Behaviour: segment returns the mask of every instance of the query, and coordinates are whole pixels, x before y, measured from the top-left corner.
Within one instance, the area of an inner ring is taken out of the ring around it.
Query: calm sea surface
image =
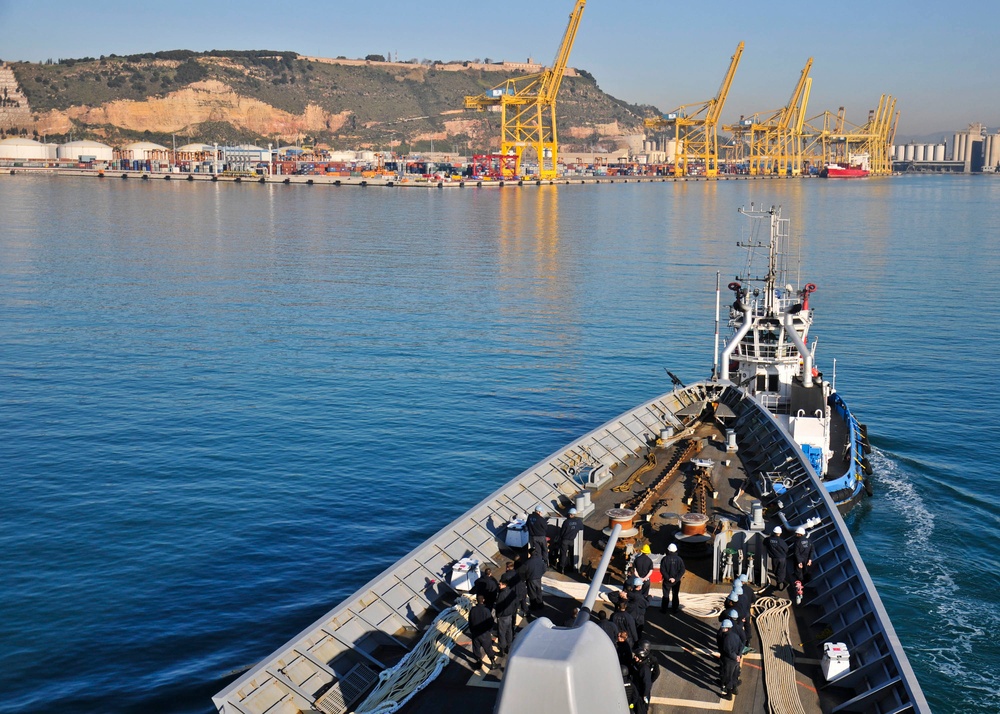
[[[532,463],[606,420],[670,387],[664,367],[691,382],[711,373],[715,270],[726,279],[739,268],[737,207],[746,203],[781,204],[801,245],[802,280],[815,282],[820,366],[828,376],[837,357],[837,387],[868,426],[876,452],[877,497],[852,515],[852,531],[935,712],[993,712],[1000,709],[1000,637],[998,330],[1000,180],[987,177],[923,177],[857,181],[764,181],[429,191],[0,177],[0,712],[204,712],[233,671],[258,661],[436,530]]]

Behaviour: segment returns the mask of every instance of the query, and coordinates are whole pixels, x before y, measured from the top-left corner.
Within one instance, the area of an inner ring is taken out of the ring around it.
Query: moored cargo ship
[[[869,171],[857,165],[837,164],[829,164],[820,172],[820,176],[824,178],[863,178],[869,176]]]

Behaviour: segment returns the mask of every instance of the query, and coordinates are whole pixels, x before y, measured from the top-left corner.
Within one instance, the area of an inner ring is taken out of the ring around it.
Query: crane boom
[[[665,116],[644,120],[644,125],[655,131],[666,131],[672,126],[677,154],[674,169],[675,176],[687,175],[692,169],[703,170],[706,176],[718,175],[719,154],[718,149],[718,122],[743,53],[745,43],[741,41],[738,45],[716,96],[706,102],[682,105]],[[688,114],[687,109],[698,106],[694,113]]]
[[[798,108],[809,80],[809,75],[813,61],[811,56],[800,74],[800,77],[786,106],[782,112],[778,124],[778,129],[786,129],[792,123],[792,119]],[[805,112],[803,108],[800,114]]]
[[[550,179],[557,177],[558,143],[556,119],[556,98],[568,65],[569,58],[587,0],[576,0],[569,22],[552,67],[538,73],[511,78],[488,90],[484,95],[465,96],[465,108],[480,111],[499,108],[501,119],[500,154],[514,156],[513,169],[506,164],[502,174],[507,178],[513,178],[522,174],[522,155],[526,148],[534,149],[539,166],[539,178]]]
[[[586,3],[586,0],[578,0],[570,15],[569,22],[552,67],[544,73],[540,97],[545,101],[554,101],[561,85],[562,79],[568,64],[569,57],[575,40]]]
[[[732,57],[730,63],[728,70],[714,100],[710,100],[710,104],[705,121],[713,124],[717,124],[724,106],[743,53],[745,44],[742,40],[738,45],[736,51]]]

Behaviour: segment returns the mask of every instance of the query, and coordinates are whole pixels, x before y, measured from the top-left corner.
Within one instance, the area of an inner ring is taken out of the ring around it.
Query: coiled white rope
[[[695,617],[706,619],[718,619],[722,612],[725,604],[726,595],[721,593],[709,593],[699,594],[681,593],[679,599],[681,608],[685,613]]]
[[[357,708],[353,714],[391,714],[397,711],[415,695],[435,679],[450,661],[450,653],[459,638],[463,637],[468,624],[468,617],[474,603],[471,595],[462,595],[453,607],[446,609],[437,616],[416,646],[396,665],[380,673],[379,682],[369,696]]]
[[[770,714],[804,714],[796,683],[794,663],[794,653],[789,632],[789,621],[791,602],[785,599],[770,597],[762,597],[757,600],[753,607],[757,629],[760,637],[765,686],[767,694],[768,708]]]

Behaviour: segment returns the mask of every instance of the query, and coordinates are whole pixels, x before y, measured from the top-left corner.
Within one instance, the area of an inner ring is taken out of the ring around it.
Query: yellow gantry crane
[[[859,126],[846,121],[844,108],[840,107],[836,116],[827,111],[806,121],[804,134],[805,142],[803,153],[808,160],[816,162],[820,167],[833,164],[861,165],[868,169],[870,176],[889,175],[892,171],[891,145],[894,139],[900,114],[895,108],[897,100],[890,95],[882,94],[877,109],[870,110],[867,122]]]
[[[705,176],[717,176],[719,161],[718,140],[718,123],[743,52],[745,42],[740,42],[732,58],[727,72],[716,96],[706,102],[683,105],[663,116],[644,120],[645,126],[654,131],[668,131],[672,126],[675,145],[675,175],[682,176],[703,169]]]
[[[896,100],[890,95],[883,94],[880,99],[878,109],[870,113],[868,123],[864,126],[868,136],[867,144],[864,148],[869,154],[870,172],[874,175],[889,175],[892,171],[891,145],[894,139],[896,126],[894,116]]]
[[[512,78],[487,91],[485,95],[466,96],[464,108],[482,111],[498,107],[501,114],[500,155],[517,157],[512,168],[505,164],[501,169],[505,177],[513,178],[522,174],[522,160],[525,149],[533,149],[536,155],[541,179],[554,179],[557,175],[558,151],[556,117],[556,99],[587,0],[577,0],[553,66],[538,73]]]
[[[802,136],[805,114],[811,89],[811,78],[809,74],[814,59],[809,58],[787,104],[764,119],[758,114],[749,119],[742,119],[738,124],[724,128],[749,145],[748,155],[750,175],[758,175],[776,173],[782,175],[800,175],[803,167],[803,141]]]

